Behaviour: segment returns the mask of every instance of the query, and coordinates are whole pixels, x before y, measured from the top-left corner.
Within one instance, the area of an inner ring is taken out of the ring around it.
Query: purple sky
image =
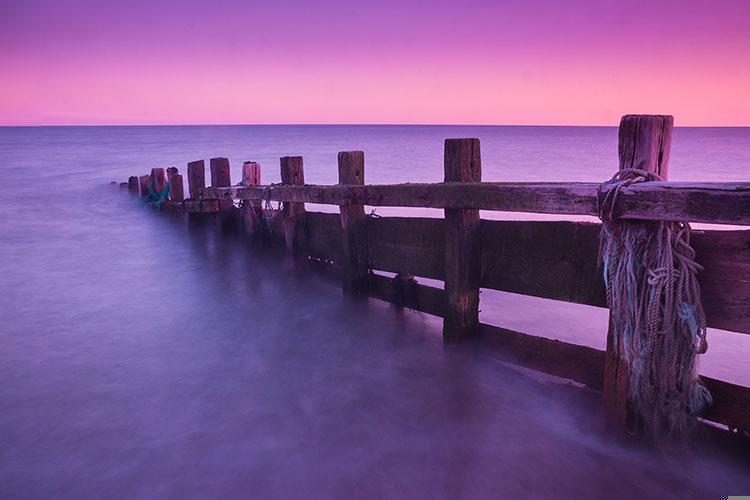
[[[698,1],[452,1],[419,2],[408,0],[362,3],[351,1],[214,1],[0,0],[0,124],[169,123],[363,123],[614,124],[623,113],[674,113],[678,125],[750,125],[750,0]]]

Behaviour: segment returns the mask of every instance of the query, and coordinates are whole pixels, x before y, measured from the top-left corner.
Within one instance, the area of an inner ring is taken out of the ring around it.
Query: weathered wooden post
[[[167,170],[167,178],[169,186],[169,193],[170,201],[175,202],[180,202],[184,201],[184,191],[183,178],[182,176],[175,167],[172,167]]]
[[[343,289],[346,294],[355,295],[366,293],[367,287],[369,268],[367,233],[367,222],[363,204],[357,204],[347,203],[340,206],[340,216],[343,233]],[[364,153],[360,151],[338,152],[339,185],[347,185],[360,186],[364,185]]]
[[[305,204],[300,202],[283,202],[282,219],[284,237],[286,248],[295,254],[302,252],[305,246],[305,232],[304,228],[305,216]],[[303,158],[300,156],[287,156],[280,158],[280,162],[281,180],[282,184],[297,185],[304,185],[304,175]]]
[[[619,129],[618,152],[620,170],[633,168],[655,173],[667,180],[669,159],[673,126],[673,117],[666,115],[626,115],[621,118]],[[611,313],[610,317],[605,358],[605,369],[603,385],[603,398],[605,418],[608,425],[619,431],[625,431],[628,415],[628,366],[624,357],[622,344],[616,345]]]
[[[476,331],[478,323],[479,289],[481,269],[481,247],[479,210],[474,209],[445,209],[445,278],[446,308],[443,326],[443,338],[445,342],[454,342],[473,335]],[[445,182],[481,182],[481,160],[479,139],[469,138],[467,139],[446,139],[444,153]]]
[[[228,158],[219,157],[221,158],[211,158],[210,162],[211,187],[231,187],[230,167]],[[219,207],[222,212],[233,207],[233,201],[230,199],[221,199],[219,202]]]
[[[148,198],[150,190],[150,175],[144,175],[138,177],[140,194],[141,198],[144,199]]]
[[[166,188],[167,181],[166,177],[165,168],[152,168],[150,176],[151,187],[155,193],[162,193]]]
[[[137,176],[130,176],[128,180],[128,191],[132,194],[138,194],[139,192],[139,181]]]
[[[204,160],[198,160],[187,163],[188,184],[189,190],[189,196],[191,200],[198,200],[202,197],[203,191],[205,188],[205,165]]]
[[[245,200],[242,205],[241,213],[246,233],[253,235],[260,226],[262,215],[262,201],[258,200]],[[247,161],[243,163],[242,180],[242,185],[251,186],[256,186],[261,184],[261,166],[258,162]]]

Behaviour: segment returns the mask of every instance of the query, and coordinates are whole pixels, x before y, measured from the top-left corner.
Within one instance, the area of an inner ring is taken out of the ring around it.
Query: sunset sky
[[[675,115],[676,125],[750,125],[750,0],[579,0],[473,0],[455,1],[257,0],[176,1],[152,0],[0,0],[0,124],[378,123],[513,124],[615,124],[624,113],[667,113]]]

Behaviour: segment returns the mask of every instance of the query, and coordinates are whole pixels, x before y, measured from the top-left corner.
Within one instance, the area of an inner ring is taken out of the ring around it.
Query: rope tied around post
[[[695,252],[690,245],[691,228],[687,222],[667,221],[635,221],[618,219],[615,214],[618,198],[624,188],[637,183],[663,180],[658,174],[632,168],[621,170],[599,188],[599,216],[602,221],[599,252],[614,335],[616,353],[628,362],[628,395],[632,409],[647,433],[657,438],[665,429],[669,435],[683,436],[693,425],[696,415],[713,400],[699,380],[697,370],[697,355],[707,351],[706,323],[696,274],[704,268],[695,261]]]

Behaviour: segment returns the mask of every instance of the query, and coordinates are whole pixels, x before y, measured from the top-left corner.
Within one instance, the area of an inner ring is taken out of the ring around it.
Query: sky
[[[358,0],[206,0],[0,0],[0,125],[75,124],[187,124],[364,123],[616,125],[622,113],[674,114],[676,125],[719,126],[750,126],[750,0],[466,0],[460,1]]]

